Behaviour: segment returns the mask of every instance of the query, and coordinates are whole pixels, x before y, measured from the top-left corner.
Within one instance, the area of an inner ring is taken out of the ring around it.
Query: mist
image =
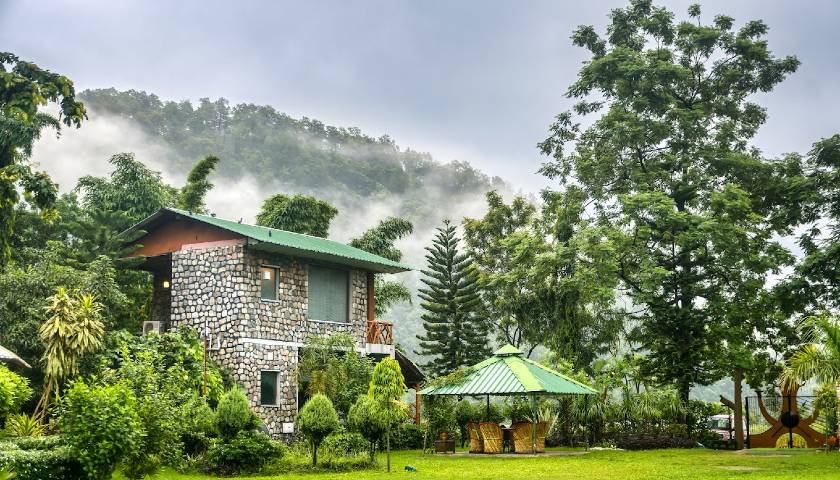
[[[184,159],[160,139],[149,135],[130,119],[89,110],[89,119],[79,128],[63,128],[58,136],[54,131],[46,132],[35,145],[30,160],[34,167],[46,171],[58,185],[61,193],[72,192],[79,178],[88,175],[108,177],[114,168],[108,163],[111,156],[118,153],[134,153],[136,159],[151,169],[160,172],[165,183],[178,187],[184,186],[187,172],[182,167],[199,159]],[[253,223],[264,200],[277,193],[305,193],[330,202],[340,211],[332,223],[329,238],[347,243],[388,216],[404,216],[407,199],[400,195],[389,193],[360,198],[344,192],[312,190],[269,176],[256,177],[247,171],[234,179],[216,171],[209,177],[214,186],[205,199],[208,210],[219,217]],[[425,248],[430,244],[438,228],[446,218],[457,225],[466,217],[480,217],[487,211],[483,190],[449,197],[434,185],[429,185],[424,193],[431,213],[414,222],[414,232],[396,243],[404,254],[403,262],[413,266],[416,270],[387,276],[391,279],[405,282],[415,294],[412,303],[398,304],[383,318],[394,323],[396,341],[412,353],[416,346],[416,335],[422,332],[419,302],[416,298],[416,292],[425,263]],[[341,151],[348,156],[365,155],[364,146],[354,145],[351,151]],[[499,192],[508,197],[513,195],[513,190],[507,186]],[[300,137],[300,142],[311,142],[308,138]],[[383,148],[372,144],[371,148]]]

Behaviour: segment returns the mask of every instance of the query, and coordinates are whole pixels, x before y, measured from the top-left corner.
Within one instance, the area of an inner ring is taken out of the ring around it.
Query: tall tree
[[[479,289],[478,274],[470,256],[459,251],[456,229],[449,221],[444,221],[444,226],[439,228],[431,246],[426,248],[427,270],[423,271],[424,276],[421,280],[425,287],[418,290],[422,301],[421,306],[425,312],[422,316],[425,333],[418,337],[420,349],[417,354],[432,357],[426,366],[433,375],[442,376],[450,373],[461,367],[468,366],[483,360],[490,353],[487,323],[478,314],[481,301]]]
[[[531,317],[531,310],[516,307],[525,303],[518,301],[526,288],[517,277],[506,277],[506,274],[515,268],[515,258],[512,251],[504,243],[506,239],[530,228],[536,215],[536,207],[523,197],[516,196],[510,204],[506,204],[498,192],[492,191],[486,194],[488,210],[482,219],[464,219],[464,237],[468,252],[478,266],[483,302],[483,315],[494,324],[496,331],[502,342],[511,344],[521,349],[528,347],[532,350],[538,342],[528,327]]]
[[[81,199],[82,206],[89,211],[110,212],[122,212],[123,218],[115,219],[119,222],[111,226],[114,232],[120,232],[152,214],[163,207],[174,205],[178,190],[162,181],[161,172],[154,171],[136,159],[134,153],[121,153],[112,156],[109,162],[114,168],[109,177],[84,176],[79,179],[75,190],[82,194]]]
[[[76,101],[73,83],[62,75],[42,69],[33,63],[27,62],[8,52],[0,52],[0,265],[4,264],[10,256],[10,239],[14,222],[15,208],[20,199],[19,190],[38,208],[47,210],[51,208],[57,196],[57,187],[45,172],[34,172],[26,162],[31,153],[34,142],[39,138],[43,129],[50,126],[60,131],[61,124],[78,127],[86,117],[85,109],[82,103]],[[60,110],[59,118],[40,112],[49,102],[58,102]]]
[[[754,20],[733,31],[733,18],[719,14],[710,25],[701,23],[699,5],[689,7],[690,21],[675,22],[673,13],[646,0],[633,0],[627,8],[612,10],[606,38],[600,37],[592,26],[581,26],[572,35],[573,44],[589,49],[591,56],[568,91],[569,97],[581,99],[572,112],[561,113],[550,127],[551,136],[540,145],[543,152],[554,157],[541,171],[549,177],[579,184],[590,198],[594,211],[612,226],[620,276],[629,298],[643,310],[635,315],[639,325],[636,338],[643,349],[649,352],[644,367],[659,380],[675,384],[684,403],[692,385],[712,382],[721,376],[719,325],[725,320],[715,313],[747,282],[760,283],[790,257],[772,238],[791,229],[785,218],[774,218],[774,208],[785,203],[776,165],[763,159],[748,143],[766,118],[765,110],[749,100],[756,93],[769,91],[800,65],[795,57],[776,58],[766,46],[767,25]],[[573,115],[585,115],[605,111],[586,128]]]
[[[591,370],[591,362],[614,343],[621,329],[623,317],[614,307],[616,278],[615,251],[608,237],[609,229],[583,218],[585,196],[579,188],[570,187],[564,192],[543,192],[539,210],[523,198],[516,198],[508,205],[495,193],[487,194],[489,210],[482,219],[465,219],[465,236],[469,250],[475,257],[480,275],[486,315],[496,321],[501,339],[521,347],[527,345],[531,350],[541,344],[572,364],[574,368]]]
[[[218,157],[210,155],[205,157],[195,164],[187,176],[187,183],[179,192],[177,200],[178,208],[192,212],[201,213],[205,213],[206,211],[204,202],[206,194],[212,189],[213,185],[208,179],[209,175],[214,171],[219,161]]]
[[[259,225],[304,234],[321,237],[327,237],[331,221],[338,213],[338,209],[326,202],[307,195],[297,194],[290,196],[283,194],[277,194],[265,200],[256,218]]]
[[[396,241],[412,233],[413,229],[412,223],[405,219],[394,217],[387,217],[379,222],[376,226],[368,230],[359,237],[352,239],[349,245],[397,262],[401,261],[403,254],[395,245]],[[390,308],[400,302],[411,302],[412,295],[410,289],[402,282],[386,280],[377,275],[375,279],[374,289],[376,301],[374,305],[375,315],[379,317],[385,315]]]
[[[806,255],[796,268],[796,275],[783,289],[791,295],[786,299],[795,304],[803,302],[819,310],[826,307],[840,307],[840,133],[815,143],[805,161],[805,175],[810,184],[812,195],[803,210],[806,219],[811,225],[800,238],[800,245]]]

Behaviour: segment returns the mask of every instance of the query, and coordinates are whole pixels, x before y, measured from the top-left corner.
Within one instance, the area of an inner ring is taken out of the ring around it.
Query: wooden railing
[[[366,338],[367,343],[376,344],[393,345],[393,324],[389,322],[370,321],[367,323]]]

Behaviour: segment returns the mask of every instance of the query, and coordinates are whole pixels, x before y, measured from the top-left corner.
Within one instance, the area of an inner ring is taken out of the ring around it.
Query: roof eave
[[[413,270],[409,266],[398,264],[391,265],[354,259],[332,254],[297,248],[266,242],[251,238],[249,238],[248,244],[251,249],[296,257],[319,260],[336,264],[350,266],[377,273],[399,273]]]

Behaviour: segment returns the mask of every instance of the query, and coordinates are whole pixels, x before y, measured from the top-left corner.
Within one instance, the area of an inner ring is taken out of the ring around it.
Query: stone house
[[[422,373],[393,347],[393,324],[376,320],[374,313],[374,278],[375,274],[405,272],[410,267],[335,241],[168,208],[164,208],[130,229],[143,235],[130,243],[137,248],[130,256],[144,259],[138,268],[151,272],[154,284],[151,317],[144,325],[144,331],[164,331],[182,326],[194,328],[207,343],[209,355],[238,381],[271,434],[277,438],[294,433],[294,422],[301,398],[296,373],[299,351],[310,338],[342,332],[355,338],[359,353],[376,357],[395,356],[402,366],[407,386],[415,388],[423,381]]]

